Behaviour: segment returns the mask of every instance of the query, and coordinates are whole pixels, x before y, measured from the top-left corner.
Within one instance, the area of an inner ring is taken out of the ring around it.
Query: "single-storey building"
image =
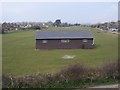
[[[79,30],[70,31],[66,30],[68,31],[64,31],[60,30],[62,31],[36,31],[36,49],[93,49],[94,45],[94,38],[91,32],[92,31],[86,30],[81,30],[77,31]]]

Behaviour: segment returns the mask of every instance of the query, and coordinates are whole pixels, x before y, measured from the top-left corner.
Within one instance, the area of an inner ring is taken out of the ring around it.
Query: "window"
[[[47,43],[47,40],[43,40],[42,43]]]
[[[87,39],[83,39],[83,42],[88,42],[88,40]]]
[[[69,40],[61,40],[62,43],[69,43],[71,41]]]

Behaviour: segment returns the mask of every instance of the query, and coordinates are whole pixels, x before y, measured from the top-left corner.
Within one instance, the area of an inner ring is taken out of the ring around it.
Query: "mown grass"
[[[52,28],[42,29],[45,30],[91,30],[95,38],[95,49],[80,49],[62,50],[42,50],[36,51],[35,48],[35,30],[17,31],[11,32],[4,34],[3,35],[3,56],[2,54],[3,60],[3,73],[7,74],[11,74],[19,76],[20,75],[25,75],[34,73],[38,72],[42,73],[46,73],[59,71],[59,70],[67,65],[79,62],[87,66],[94,67],[98,67],[102,65],[108,61],[115,60],[117,59],[118,55],[118,36],[114,34],[108,33],[104,33],[102,32],[100,33],[99,34],[97,29],[90,28],[70,27],[72,28],[68,27],[64,28],[65,27],[58,27],[54,28],[50,27]],[[60,58],[65,55],[75,55],[75,58],[73,59],[66,59]]]

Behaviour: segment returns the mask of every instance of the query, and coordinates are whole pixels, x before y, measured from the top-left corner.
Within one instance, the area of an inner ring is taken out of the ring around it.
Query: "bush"
[[[11,80],[10,76],[4,75],[2,75],[2,87],[5,88],[9,88],[11,84]]]
[[[117,61],[115,62],[110,61],[112,62],[107,62],[101,69],[103,77],[108,78],[110,78],[117,79],[119,74],[118,71],[118,62]]]
[[[78,81],[82,81],[80,82],[84,81],[85,77],[86,79],[86,74],[88,69],[84,66],[80,64],[71,64],[73,65],[69,65],[69,66],[62,69],[59,73],[63,80],[65,80],[65,82]]]

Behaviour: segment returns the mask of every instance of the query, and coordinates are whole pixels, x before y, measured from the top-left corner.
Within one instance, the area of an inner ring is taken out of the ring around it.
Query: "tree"
[[[54,26],[58,26],[57,27],[61,26],[61,21],[62,20],[58,19],[54,22]]]
[[[39,29],[40,31],[41,27],[36,25],[31,28],[34,29],[38,30]]]

